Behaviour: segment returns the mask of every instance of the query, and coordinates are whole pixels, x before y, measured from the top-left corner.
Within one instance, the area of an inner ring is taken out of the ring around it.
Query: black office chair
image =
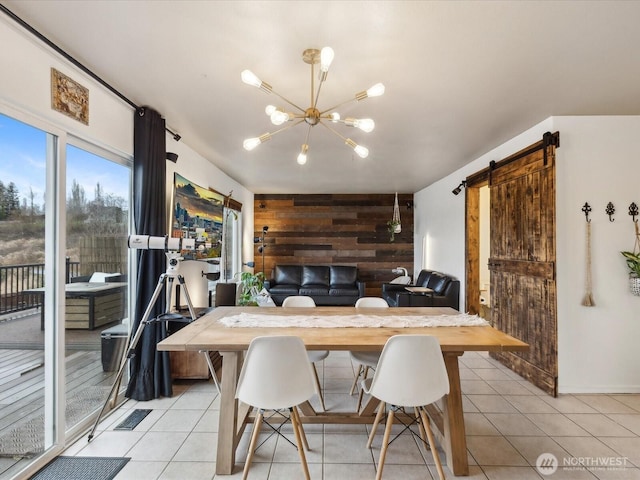
[[[215,306],[236,306],[236,293],[237,283],[216,283],[215,300]]]

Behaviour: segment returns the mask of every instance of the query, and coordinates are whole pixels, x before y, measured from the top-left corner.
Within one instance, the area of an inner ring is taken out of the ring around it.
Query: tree
[[[83,187],[73,178],[71,190],[71,194],[67,201],[67,209],[69,214],[76,215],[80,215],[85,213],[86,208],[87,204],[85,192]]]
[[[9,218],[20,214],[20,205],[19,194],[16,185],[12,182],[10,182],[7,188],[4,196],[6,200],[3,201],[6,213],[6,217]]]
[[[5,202],[6,188],[2,181],[0,181],[0,220],[5,220],[7,216],[6,207]]]
[[[29,194],[29,215],[32,216],[36,215],[38,212],[34,202],[35,194],[32,187],[30,185]],[[26,212],[26,207],[24,209]],[[25,202],[26,204],[26,200],[25,198]]]
[[[116,195],[108,194],[103,194],[100,185],[96,185],[96,194],[101,194],[87,205],[87,225],[89,229],[97,234],[117,235],[121,235],[126,233],[128,229],[128,218],[124,209],[126,203],[124,199]]]
[[[104,205],[104,200],[103,196],[104,196],[103,190],[99,182],[98,181],[95,188],[94,203],[100,205]]]

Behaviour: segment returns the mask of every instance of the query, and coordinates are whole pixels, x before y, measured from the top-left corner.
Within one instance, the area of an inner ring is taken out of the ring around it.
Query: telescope
[[[132,249],[155,249],[167,251],[193,251],[197,250],[210,249],[212,246],[211,242],[200,241],[194,238],[178,238],[163,236],[165,237],[144,235],[130,235],[128,238],[128,247]]]

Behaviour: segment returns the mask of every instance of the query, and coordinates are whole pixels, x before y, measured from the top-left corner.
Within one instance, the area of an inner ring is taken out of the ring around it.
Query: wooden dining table
[[[246,313],[278,317],[307,315],[311,318],[325,317],[368,316],[374,318],[399,316],[420,319],[432,316],[457,316],[460,312],[448,307],[404,307],[384,309],[374,308],[332,307],[298,308],[218,307],[157,344],[160,351],[218,351],[222,358],[222,378],[216,468],[216,474],[232,474],[234,469],[236,450],[246,424],[252,421],[251,408],[237,401],[235,395],[244,352],[254,337],[268,335],[295,335],[300,337],[308,350],[381,351],[390,336],[401,334],[425,334],[437,337],[441,346],[450,382],[450,391],[439,404],[430,406],[429,412],[436,427],[436,434],[444,450],[449,468],[456,475],[469,475],[458,358],[468,351],[524,351],[529,348],[527,344],[490,326],[414,326],[394,327],[377,326],[365,327],[261,326],[244,327],[224,325],[224,320]],[[376,399],[369,399],[360,412],[318,412],[307,402],[300,406],[303,423],[373,423],[377,404]]]

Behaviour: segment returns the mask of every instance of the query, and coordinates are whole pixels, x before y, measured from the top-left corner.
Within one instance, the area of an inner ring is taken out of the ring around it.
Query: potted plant
[[[247,272],[242,272],[240,276],[240,293],[238,302],[240,306],[257,306],[256,297],[262,289],[264,284],[264,273],[262,272],[255,273]]]
[[[395,235],[396,233],[400,233],[401,229],[400,230],[401,226],[400,221],[397,221],[392,219],[387,222],[388,231],[390,235],[390,242],[393,242],[395,239]]]
[[[626,261],[627,265],[629,269],[629,280],[631,292],[632,294],[640,296],[640,252],[636,253],[627,251],[622,251],[621,253],[624,257]]]

